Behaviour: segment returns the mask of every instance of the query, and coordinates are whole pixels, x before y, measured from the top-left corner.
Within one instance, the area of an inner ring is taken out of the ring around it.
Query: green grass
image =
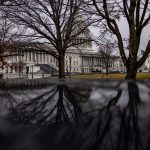
[[[117,73],[119,74],[107,74],[109,75],[101,74],[87,74],[83,75],[71,76],[72,79],[125,79],[126,74],[120,73],[121,74]],[[137,73],[137,79],[140,80],[146,79],[150,79],[150,73]],[[67,76],[66,78],[68,78]]]

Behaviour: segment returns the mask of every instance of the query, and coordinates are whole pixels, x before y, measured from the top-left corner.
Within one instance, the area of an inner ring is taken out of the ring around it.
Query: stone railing
[[[6,79],[19,78],[26,78],[30,79],[34,78],[32,79],[47,77],[51,77],[51,74],[37,73],[33,73],[33,76],[32,73],[29,73],[28,75],[24,73],[5,73],[4,75],[3,73],[3,78]]]

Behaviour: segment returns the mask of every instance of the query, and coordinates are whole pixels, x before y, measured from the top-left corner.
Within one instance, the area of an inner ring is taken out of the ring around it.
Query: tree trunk
[[[108,75],[108,71],[109,65],[108,58],[106,61],[106,75]]]
[[[108,66],[106,66],[106,75],[108,75]]]
[[[135,68],[130,67],[126,67],[127,71],[127,76],[124,78],[129,79],[136,80],[137,69]]]
[[[59,63],[59,77],[60,79],[64,79],[65,77],[65,66],[64,59],[64,55],[60,55],[62,56],[59,56],[59,61],[58,59]]]

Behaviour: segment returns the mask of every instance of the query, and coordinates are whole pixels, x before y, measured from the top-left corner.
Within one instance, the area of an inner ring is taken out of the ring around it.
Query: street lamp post
[[[27,66],[26,65],[26,69],[27,79],[28,77],[29,71],[29,67]]]
[[[32,80],[33,78],[33,64],[32,66]]]
[[[70,68],[70,80],[71,78],[71,62],[72,56],[69,56],[69,60]]]

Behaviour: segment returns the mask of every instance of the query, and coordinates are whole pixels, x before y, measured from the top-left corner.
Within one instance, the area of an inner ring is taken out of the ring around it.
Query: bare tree
[[[148,56],[150,52],[150,40],[147,41],[147,45],[141,58],[138,58],[138,54],[140,50],[139,47],[140,47],[141,37],[142,31],[148,26],[150,19],[150,11],[149,7],[150,5],[150,1],[148,0],[94,0],[90,1],[86,0],[84,1],[87,2],[87,7],[89,11],[90,8],[91,13],[95,13],[101,21],[101,23],[105,24],[107,29],[109,29],[111,33],[115,35],[116,36],[121,57],[125,65],[127,70],[127,74],[126,78],[129,79],[136,79],[136,75],[138,68],[142,66]],[[128,39],[127,37],[128,43],[128,49],[125,48],[125,45],[123,35],[119,27],[118,20],[124,17],[126,19],[128,27]],[[127,49],[128,50],[128,54],[126,54]]]
[[[6,59],[11,56],[18,55],[18,54],[21,55],[22,51],[21,52],[21,47],[23,47],[28,44],[31,38],[29,38],[24,41],[24,38],[22,36],[26,31],[26,29],[20,28],[15,25],[17,24],[15,24],[9,20],[5,14],[0,9],[0,63],[1,63],[0,67],[3,68],[7,63]],[[2,8],[4,6],[4,2],[3,0],[0,4],[0,8]]]
[[[80,7],[83,1],[81,0],[31,0],[33,1],[22,0],[21,2],[18,0],[14,0],[13,2],[9,3],[7,1],[7,5],[5,5],[4,10],[5,14],[10,17],[9,18],[9,19],[18,25],[24,28],[24,27],[29,29],[28,32],[28,37],[29,35],[36,39],[36,41],[41,41],[38,43],[45,43],[46,46],[49,47],[51,46],[53,48],[49,48],[50,53],[56,58],[58,59],[59,63],[59,77],[61,78],[65,78],[64,68],[65,64],[64,63],[64,59],[65,53],[68,48],[85,42],[86,41],[75,40],[81,33],[85,33],[85,35],[87,34],[83,31],[85,31],[89,24],[90,16],[85,20],[81,14],[81,12]]]
[[[114,45],[110,44],[111,43],[107,43],[104,45],[100,45],[99,48],[98,55],[99,53],[102,57],[103,62],[102,60],[104,66],[106,70],[106,75],[108,75],[109,71],[110,66],[111,67],[113,59],[114,59],[114,56],[113,56],[115,49]]]
[[[9,57],[10,52],[11,54],[14,53],[15,53],[18,44],[15,36],[15,33],[12,33],[12,29],[16,27],[8,20],[9,19],[3,18],[1,15],[0,20],[0,59],[1,65],[0,67],[3,67],[6,63],[6,59],[5,59],[8,55]]]

